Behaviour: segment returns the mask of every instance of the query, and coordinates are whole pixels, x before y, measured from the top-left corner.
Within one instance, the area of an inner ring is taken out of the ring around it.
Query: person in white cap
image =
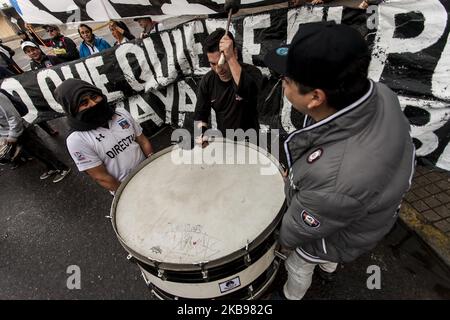
[[[47,47],[52,49],[53,54],[65,62],[73,61],[79,59],[80,57],[77,46],[73,40],[68,37],[64,36],[61,32],[59,26],[55,25],[44,25],[43,27],[47,32],[50,38],[44,39],[40,38],[34,31],[32,27],[28,24],[25,25],[29,28],[30,34],[35,41]]]
[[[25,41],[20,45],[25,53],[31,59],[30,64],[31,70],[37,70],[51,67],[59,64],[65,62],[56,56],[48,55],[44,54],[44,53],[36,43],[32,41]],[[51,136],[56,136],[60,133],[53,128],[46,122],[42,120],[42,122],[37,123],[41,128]]]
[[[49,68],[59,64],[64,63],[64,61],[56,56],[50,55],[46,55],[40,48],[37,44],[31,41],[26,41],[22,43],[21,47],[25,54],[31,59],[30,64],[31,70],[36,70],[45,68]]]

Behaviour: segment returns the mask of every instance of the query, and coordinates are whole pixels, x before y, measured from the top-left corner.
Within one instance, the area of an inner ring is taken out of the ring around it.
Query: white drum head
[[[257,150],[244,145],[221,141],[213,143],[205,149],[198,148],[182,151],[177,148],[173,152],[168,152],[148,163],[130,179],[117,197],[114,215],[117,232],[123,243],[133,251],[153,261],[175,264],[194,264],[216,260],[238,251],[256,239],[274,220],[279,213],[284,201],[283,180],[276,162]],[[179,157],[173,161],[173,156],[182,152],[184,159],[204,156],[206,160],[213,150],[219,152],[225,148],[234,148],[235,152],[224,152],[225,163],[232,163],[237,155],[247,155],[246,164],[179,164]],[[270,176],[261,174],[271,172]]]

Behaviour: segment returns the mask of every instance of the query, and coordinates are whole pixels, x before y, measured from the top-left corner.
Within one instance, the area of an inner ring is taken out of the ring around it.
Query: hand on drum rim
[[[282,255],[280,256],[284,256],[283,259],[284,260],[288,258],[294,249],[292,248],[290,248],[284,247],[280,245],[278,249],[276,251],[280,254]]]
[[[288,177],[289,173],[289,171],[281,162],[280,164],[281,170],[281,174],[284,180],[286,181]]]
[[[208,139],[209,141],[209,137],[205,135],[201,134],[203,135],[198,136],[195,138],[195,142],[197,145],[201,145],[202,148],[206,148],[209,144]]]

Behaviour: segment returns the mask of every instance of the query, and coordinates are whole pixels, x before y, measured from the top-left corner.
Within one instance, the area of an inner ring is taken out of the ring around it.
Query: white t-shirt
[[[146,158],[138,143],[134,140],[142,134],[142,128],[125,109],[116,109],[116,113],[108,123],[109,129],[102,127],[88,131],[76,131],[69,135],[66,142],[68,150],[79,170],[80,171],[85,171],[103,164],[108,172],[118,180],[122,182],[132,170]]]

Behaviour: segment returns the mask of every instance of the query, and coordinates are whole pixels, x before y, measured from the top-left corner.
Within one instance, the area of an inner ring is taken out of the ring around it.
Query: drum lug
[[[158,278],[159,278],[164,281],[167,279],[166,274],[165,276],[165,272],[164,270],[159,268],[159,264],[157,263],[155,263],[155,267],[157,270],[157,274]]]
[[[158,274],[157,275],[160,279],[165,280],[166,278],[164,271],[165,270],[158,269],[157,272]]]
[[[251,258],[249,253],[247,253],[244,259],[245,259],[245,262],[246,266],[252,265],[251,264]]]
[[[205,282],[208,282],[209,279],[208,270],[205,269],[205,263],[203,262],[198,264],[201,269],[202,277]]]
[[[252,285],[249,285],[247,291],[248,289],[248,293],[250,297],[249,300],[253,300],[254,296],[254,290]]]
[[[135,257],[130,254],[128,254],[126,258],[128,261],[134,263],[138,263]]]
[[[203,279],[203,280],[207,281],[208,279],[208,272],[207,270],[203,270],[201,271]]]

